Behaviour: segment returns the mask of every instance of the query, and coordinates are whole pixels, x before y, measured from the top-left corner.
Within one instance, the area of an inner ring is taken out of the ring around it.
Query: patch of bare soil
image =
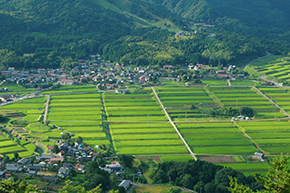
[[[229,156],[218,156],[214,157],[201,157],[199,158],[205,161],[212,163],[235,163],[236,161],[236,160]]]

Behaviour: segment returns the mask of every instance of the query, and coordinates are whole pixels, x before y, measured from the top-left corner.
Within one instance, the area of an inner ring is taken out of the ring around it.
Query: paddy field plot
[[[282,108],[289,114],[290,112],[290,89],[286,88],[274,88],[262,87],[258,89],[264,93],[264,94],[270,98],[278,105]]]
[[[220,101],[224,104],[224,107],[231,108],[249,107],[255,110],[255,118],[259,119],[278,118],[282,118],[286,116],[281,112],[280,113],[280,109],[275,106],[274,105],[255,90],[250,87],[209,87],[210,91],[216,96],[218,97]]]
[[[223,123],[201,123],[197,124],[193,123],[189,123],[177,124],[179,130],[188,144],[190,146],[194,153],[201,154],[216,154],[233,155],[237,154],[238,155],[249,155],[253,154],[257,150],[251,142],[242,134],[240,132],[233,124],[229,122]]]
[[[57,127],[61,127],[61,129],[74,135],[74,137],[82,137],[84,142],[87,142],[91,144],[98,141],[106,141],[107,139],[106,134],[102,127],[102,108],[101,97],[99,93],[93,94],[77,94],[61,95],[57,95],[51,96],[48,115],[48,119],[52,125],[56,125]],[[59,135],[55,133],[48,133],[49,137],[56,137]],[[101,142],[108,145],[109,141],[105,142]],[[96,145],[102,145],[100,144],[93,144]]]
[[[159,97],[167,111],[173,121],[195,121],[196,119],[209,117],[203,114],[199,113],[197,109],[193,110],[191,106],[197,106],[200,108],[211,108],[216,107],[215,103],[208,95],[202,87],[156,87],[155,89]]]
[[[17,101],[11,104],[10,104],[0,107],[0,112],[11,111],[18,111],[24,113],[26,116],[22,119],[24,120],[32,122],[35,122],[39,120],[44,111],[45,106],[47,97],[38,97],[34,98],[26,99],[18,101]]]
[[[286,121],[275,121],[269,122],[265,121],[261,121],[259,122],[238,122],[237,124],[241,126],[244,130],[251,138],[265,153],[272,154],[289,153],[290,151],[290,122]]]
[[[165,115],[152,93],[150,89],[136,93],[123,95],[105,93],[104,98],[105,106],[112,139],[115,149],[118,154],[132,154],[136,155],[159,154],[186,154],[187,150]]]

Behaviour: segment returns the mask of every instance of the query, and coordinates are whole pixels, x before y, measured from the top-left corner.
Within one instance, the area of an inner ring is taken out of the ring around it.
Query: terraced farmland
[[[246,67],[245,70],[249,72],[250,74],[254,74],[259,76],[261,75],[265,75],[269,77],[276,78],[277,80],[290,81],[290,74],[289,65],[290,67],[289,57],[286,57],[276,56],[273,55],[265,59],[259,60]]]
[[[22,100],[0,107],[0,112],[4,112],[2,113],[9,112],[18,111],[23,113],[26,114],[26,115],[23,120],[35,122],[36,121],[41,120],[42,114],[43,114],[45,105],[46,97],[36,97],[38,98],[34,98]]]
[[[210,89],[209,89],[214,95],[218,97],[221,102],[223,103],[224,107],[239,108],[244,106],[246,107],[250,107],[256,111],[255,117],[256,119],[275,118],[281,118],[286,117],[279,109],[260,94],[257,91],[250,87],[210,87]]]
[[[278,105],[282,108],[289,114],[290,112],[290,89],[284,88],[276,88],[262,87],[258,89],[264,93],[264,94],[270,98]]]
[[[165,116],[165,115],[158,103],[153,96],[150,90],[145,90],[137,93],[124,95],[108,93],[104,94],[107,115],[108,115],[107,121],[108,120],[113,142],[117,153],[122,154],[144,155],[149,154],[186,154],[187,150],[177,134]]]
[[[267,154],[275,154],[286,153],[290,152],[290,123],[287,121],[278,121],[274,122],[265,121],[261,122],[238,122],[238,123],[259,147]]]
[[[159,97],[170,116],[173,121],[178,122],[205,121],[209,121],[208,116],[203,114],[200,114],[197,109],[191,108],[194,106],[198,106],[198,108],[212,108],[217,106],[212,99],[208,95],[202,87],[157,87],[156,90]]]
[[[85,92],[91,92],[96,91],[96,89],[94,85],[72,85],[74,86],[70,85],[61,85],[60,88],[56,88],[56,89],[51,91],[47,91],[43,92],[43,94],[47,94],[62,93],[68,93]]]
[[[187,141],[189,146],[190,146],[194,153],[201,154],[224,154],[231,155],[235,154],[242,155],[250,155],[257,151],[257,150],[253,145],[250,140],[249,140],[242,134],[240,132],[231,122],[226,122],[222,123],[185,123],[177,124],[178,129],[179,129],[183,136]]]
[[[11,157],[13,157],[14,152],[16,152],[21,156],[23,154],[32,155],[32,154],[34,151],[34,149],[32,150],[25,145],[29,144],[31,144],[26,142],[26,143],[22,145],[25,147],[22,147],[16,144],[13,140],[9,139],[2,133],[0,133],[0,154],[5,154]],[[32,143],[31,145],[33,145]]]
[[[103,132],[102,123],[102,109],[101,98],[100,94],[96,93],[97,94],[77,94],[61,95],[57,95],[51,96],[49,108],[48,119],[52,124],[59,127],[66,132],[74,134],[74,137],[82,137],[84,142],[93,146],[95,145],[110,144],[106,137],[106,133]],[[50,133],[50,138],[59,138],[62,136],[60,135]],[[59,130],[59,134],[62,134],[63,132]]]

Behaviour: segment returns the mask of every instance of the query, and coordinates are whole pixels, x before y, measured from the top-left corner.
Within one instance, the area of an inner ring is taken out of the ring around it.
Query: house
[[[55,146],[49,145],[47,149],[48,154],[49,153],[53,151],[53,147]]]
[[[63,150],[67,150],[68,148],[68,143],[63,143],[60,145],[60,149]]]
[[[57,177],[45,176],[43,176],[42,180],[46,182],[56,182]]]
[[[75,84],[75,80],[71,79],[62,79],[64,80],[60,80],[59,83],[61,85],[71,85]]]
[[[124,168],[123,167],[119,162],[115,161],[110,164],[106,164],[106,166],[105,167],[110,169],[114,171],[115,172],[119,171],[123,171]]]
[[[170,65],[165,65],[164,64],[163,69],[174,69],[174,66]]]
[[[0,171],[0,180],[7,178],[6,177],[5,172],[4,171]]]
[[[31,170],[29,170],[28,173],[28,175],[32,176],[36,176],[37,175],[37,171]]]
[[[55,158],[50,158],[48,161],[51,163],[59,163],[63,161],[65,159],[62,157],[53,157]]]
[[[29,171],[39,171],[43,168],[45,164],[33,164],[33,165],[29,167]]]
[[[191,62],[188,66],[188,67],[189,70],[193,70],[194,68],[194,66]]]
[[[63,167],[65,168],[72,169],[75,167],[70,163],[63,163]]]
[[[56,156],[50,155],[43,155],[41,156],[36,156],[36,160],[40,160],[43,161],[48,159],[48,160]]]
[[[79,163],[74,167],[76,171],[79,171],[84,172],[84,169],[85,165],[82,165]]]
[[[29,159],[25,158],[23,158],[16,163],[19,165],[25,165],[30,163]]]
[[[265,159],[264,156],[264,154],[262,153],[255,152],[254,154],[254,158],[260,159],[262,159],[260,160]]]
[[[245,119],[245,117],[241,115],[237,116],[237,120],[238,119],[242,120]]]
[[[237,74],[237,78],[245,78],[244,74]]]
[[[67,175],[68,177],[68,175],[70,171],[68,168],[62,167],[58,170],[58,175],[57,176],[61,178],[65,178]]]
[[[87,152],[87,153],[93,150],[92,149],[90,146],[86,146],[88,147],[83,148],[83,151]]]
[[[124,187],[126,191],[130,186],[131,184],[131,181],[129,180],[124,180],[117,186],[122,187]]]
[[[6,167],[7,172],[22,172],[23,170],[24,169],[15,164],[7,164]]]

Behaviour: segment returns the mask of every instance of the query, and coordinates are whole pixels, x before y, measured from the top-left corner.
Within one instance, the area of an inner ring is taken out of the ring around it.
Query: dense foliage
[[[217,25],[224,29],[245,35],[252,35],[258,37],[263,37],[273,39],[278,38],[288,40],[290,39],[290,26],[288,21],[290,16],[289,9],[290,5],[290,1],[260,0],[245,1],[243,0],[146,0],[146,1],[163,5],[173,12],[186,18],[194,20],[196,22],[204,22]]]
[[[16,0],[9,1],[0,0],[0,66],[5,68],[12,66],[17,68],[42,67],[49,67],[56,68],[61,66],[65,68],[75,66],[78,59],[85,59],[88,55],[98,53],[102,55],[105,60],[113,62],[121,62],[127,65],[158,65],[171,64],[177,66],[189,63],[202,63],[215,66],[244,63],[244,59],[249,60],[264,55],[266,50],[274,54],[286,54],[290,53],[288,43],[283,42],[283,38],[279,41],[269,40],[259,40],[242,36],[236,34],[253,34],[259,37],[279,37],[273,35],[275,31],[280,37],[287,37],[288,26],[285,21],[285,8],[274,5],[275,9],[264,13],[268,6],[264,6],[253,15],[249,14],[244,18],[240,18],[247,8],[250,14],[257,8],[257,0],[245,5],[244,1],[232,1],[224,0],[217,3],[207,0],[197,1],[161,0],[155,1],[149,0],[145,1],[129,0],[102,0],[86,1],[82,0],[48,1],[41,0],[37,1],[29,0],[22,1]],[[219,24],[212,31],[217,35],[213,38],[208,38],[209,29],[202,29],[203,33],[187,37],[174,38],[174,33],[167,30],[173,28],[183,30],[184,24],[181,17],[193,19],[195,23],[200,21]],[[275,18],[266,16],[265,13],[272,15],[279,12]],[[258,15],[248,24],[250,17]],[[265,4],[270,5],[275,4],[270,0]],[[238,11],[235,5],[240,5]],[[248,9],[250,5],[254,7]],[[217,10],[212,8],[217,6]],[[241,33],[246,31],[250,33]]]
[[[229,177],[230,176],[237,179],[238,182],[250,187],[254,190],[258,190],[264,188],[252,176],[246,177],[241,173],[234,170],[230,168],[226,168],[206,162],[200,160],[196,161],[191,160],[186,163],[178,162],[166,162],[158,164],[152,161],[144,162],[141,163],[140,168],[143,172],[146,172],[153,181],[153,183],[170,183],[178,186],[182,186],[199,192],[202,188],[202,192],[209,193],[226,193],[230,191],[227,188],[230,182]]]

